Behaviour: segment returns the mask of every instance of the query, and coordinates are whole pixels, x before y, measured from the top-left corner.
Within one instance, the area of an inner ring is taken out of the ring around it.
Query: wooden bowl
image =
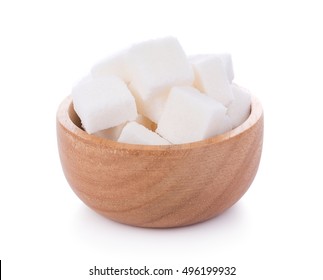
[[[202,141],[187,144],[163,146],[153,146],[124,144],[90,135],[81,129],[80,119],[74,111],[71,97],[67,97],[61,104],[57,113],[57,132],[58,146],[62,167],[67,180],[73,190],[84,203],[97,212],[113,220],[127,224],[142,227],[163,228],[184,226],[204,221],[218,215],[238,201],[248,189],[256,174],[261,156],[263,137],[263,111],[260,103],[253,96],[250,116],[242,125],[227,133]]]

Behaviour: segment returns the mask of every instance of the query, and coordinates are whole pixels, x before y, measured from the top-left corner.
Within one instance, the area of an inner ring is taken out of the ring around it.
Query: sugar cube
[[[230,87],[232,87],[232,91],[233,93],[234,99],[228,108],[228,116],[230,117],[232,124],[233,128],[234,128],[242,124],[248,117],[250,115],[251,97],[247,90],[244,89],[234,84]]]
[[[231,130],[232,130],[232,123],[231,119],[228,115],[227,113],[221,120],[221,124],[220,122],[218,129],[217,130],[217,135],[225,133]]]
[[[192,87],[173,87],[171,90],[162,115],[157,127],[156,132],[169,141],[174,144],[188,143],[190,142],[199,141],[211,137],[223,132],[223,126],[221,123],[226,117],[226,107],[222,104],[214,99],[206,95],[201,93],[196,89]]]
[[[125,63],[125,60],[127,53],[128,50],[123,50],[100,61],[92,67],[91,72],[91,74],[94,78],[109,75],[114,75],[118,76],[124,81],[127,83],[129,82],[129,75],[127,71],[127,67]]]
[[[232,83],[232,82],[234,78],[234,73],[232,59],[231,55],[228,53],[220,53],[222,54],[217,54],[220,59],[221,59],[225,69],[229,82]]]
[[[192,62],[207,58],[205,57],[209,57],[216,56],[220,58],[223,64],[229,83],[233,83],[232,82],[234,78],[234,73],[232,59],[231,54],[227,53],[219,53],[215,54],[201,54],[188,56],[189,61]]]
[[[234,76],[231,54],[225,53],[196,55],[187,57],[183,49],[175,37],[165,37],[139,43],[112,55],[101,61],[92,67],[90,75],[82,79],[73,89],[72,93],[74,108],[81,120],[83,127],[88,133],[92,133],[100,137],[127,143],[159,145],[188,143],[198,141],[224,133],[242,124],[249,117],[251,104],[251,96],[247,91],[232,83]]]
[[[202,92],[204,92],[211,97],[222,103],[223,105],[227,106],[232,102],[233,98],[232,90],[230,86],[230,83],[225,65],[223,61],[226,59],[217,55],[202,55],[198,56],[191,57],[190,61],[193,67],[195,75],[194,86]]]
[[[102,77],[89,79],[82,82],[75,86],[72,91],[73,102],[74,108],[81,120],[82,125],[87,132],[91,133],[117,126],[128,121],[136,120],[137,114],[135,100],[131,93],[124,82],[119,77],[111,75],[109,75]]]
[[[153,96],[151,96],[144,100],[140,94],[134,89],[133,88],[131,84],[130,83],[129,88],[134,96],[136,101],[138,113],[139,113],[156,123],[158,123],[159,120],[164,108],[168,95],[169,92],[162,92]]]
[[[164,38],[146,41],[135,45],[130,48],[126,60],[126,64],[128,68],[129,77],[131,81],[131,86],[140,96],[143,101],[145,101],[153,96],[163,93],[168,92],[172,86],[176,85],[180,86],[185,85],[192,85],[194,77],[193,70],[179,42],[173,36]]]
[[[138,122],[129,122],[124,127],[118,140],[118,142],[120,142],[132,144],[153,145],[169,145],[170,143],[166,140],[161,137],[156,133],[148,129],[142,125],[137,123]]]
[[[98,131],[94,133],[93,134],[99,137],[112,140],[115,141],[118,139],[124,126],[125,126],[125,123],[123,123],[117,126],[102,130]]]

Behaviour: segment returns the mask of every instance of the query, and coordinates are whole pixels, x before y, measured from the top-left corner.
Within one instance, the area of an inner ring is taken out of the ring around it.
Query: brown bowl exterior
[[[260,103],[253,96],[250,117],[242,125],[227,133],[202,141],[187,144],[163,146],[152,146],[125,144],[101,138],[88,134],[80,128],[80,121],[74,110],[71,97],[67,97],[60,106],[57,113],[57,134],[58,146],[62,167],[67,180],[73,190],[84,203],[97,212],[113,220],[134,226],[158,228],[179,227],[205,221],[223,212],[239,200],[248,189],[256,174],[261,156],[263,137],[263,111]]]

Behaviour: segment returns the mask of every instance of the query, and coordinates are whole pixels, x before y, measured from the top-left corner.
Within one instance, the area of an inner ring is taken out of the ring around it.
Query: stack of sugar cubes
[[[95,65],[92,69],[90,74],[78,83],[72,90],[72,95],[74,108],[81,120],[83,128],[86,132],[97,136],[124,143],[148,145],[164,145],[188,143],[203,140],[227,132],[243,123],[249,117],[251,100],[249,92],[232,83],[234,77],[231,56],[227,54],[220,54],[198,55],[187,57],[177,39],[172,37],[158,39],[142,42],[109,57]]]

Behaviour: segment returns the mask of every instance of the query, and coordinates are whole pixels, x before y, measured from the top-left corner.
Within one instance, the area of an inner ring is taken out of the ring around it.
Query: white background
[[[180,269],[186,266],[237,266],[237,276],[223,278],[238,279],[322,279],[323,247],[322,161],[323,155],[322,118],[323,71],[322,14],[321,1],[124,1],[26,1],[0,0],[0,124],[1,134],[0,157],[1,165],[0,198],[0,255],[3,279],[122,279],[88,276],[88,270],[94,266],[139,267],[146,265],[153,267]],[[168,35],[178,37],[187,54],[227,51],[232,53],[235,71],[235,81],[248,88],[261,100],[265,113],[265,133],[263,157],[256,179],[247,193],[235,206],[217,218],[201,224],[183,228],[162,230],[142,229],[118,224],[101,217],[83,205],[70,189],[61,170],[56,143],[55,117],[58,105],[70,92],[72,85],[87,72],[96,61],[120,49],[139,41]],[[213,279],[206,276],[195,276],[182,279]]]

